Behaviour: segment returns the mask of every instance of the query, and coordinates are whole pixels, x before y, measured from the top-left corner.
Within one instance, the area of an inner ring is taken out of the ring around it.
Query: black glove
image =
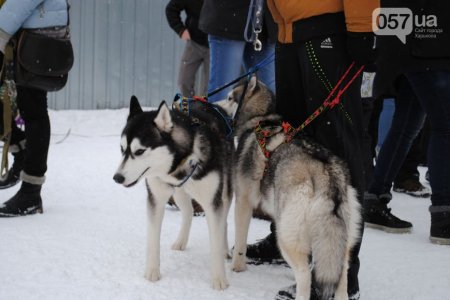
[[[362,33],[354,32],[347,32],[347,51],[353,61],[360,65],[366,65],[373,64],[376,60],[377,53],[375,45],[375,41],[376,37],[372,32],[360,32]]]

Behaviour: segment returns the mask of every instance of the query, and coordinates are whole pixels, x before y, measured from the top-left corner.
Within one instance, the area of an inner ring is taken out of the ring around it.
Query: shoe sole
[[[15,217],[31,215],[38,214],[36,213],[42,214],[43,212],[43,208],[41,207],[36,207],[38,208],[34,208],[31,210],[17,214],[11,214],[1,213],[0,211],[0,217]]]
[[[431,237],[430,235],[430,239],[431,243],[441,245],[450,245],[450,239],[446,238]]]
[[[250,265],[256,265],[254,266],[263,265],[277,265],[286,267],[290,267],[289,266],[285,260],[281,258],[279,259],[274,259],[270,261],[264,260],[266,261],[261,260],[257,260],[253,259],[247,257],[247,259],[246,263]]]
[[[412,229],[412,227],[408,228],[397,228],[387,227],[382,225],[371,223],[365,222],[365,227],[369,228],[376,229],[384,231],[388,233],[402,234],[407,233],[411,233]]]
[[[422,193],[422,194],[419,192],[414,192],[408,191],[404,189],[397,188],[393,188],[393,191],[399,193],[403,193],[409,195],[413,197],[420,198],[428,198],[432,195],[431,194],[430,192]]]
[[[19,179],[19,181],[6,185],[0,185],[0,190],[2,189],[6,189],[12,187],[16,185],[21,181]]]

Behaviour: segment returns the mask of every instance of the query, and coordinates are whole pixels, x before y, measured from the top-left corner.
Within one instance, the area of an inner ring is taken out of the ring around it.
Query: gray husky
[[[148,214],[148,247],[145,277],[152,282],[160,279],[160,241],[161,227],[166,204],[172,195],[180,210],[182,217],[181,231],[171,249],[178,250],[185,250],[192,221],[193,210],[190,199],[196,199],[205,211],[209,231],[211,255],[212,288],[220,290],[227,288],[228,284],[225,271],[225,259],[228,247],[226,235],[226,220],[232,198],[231,175],[229,163],[231,152],[231,143],[207,125],[215,120],[208,120],[208,115],[201,115],[203,122],[198,121],[193,124],[193,118],[175,110],[170,110],[164,101],[156,111],[143,112],[137,98],[133,96],[130,102],[130,112],[121,139],[121,149],[123,158],[114,176],[116,182],[129,188],[141,179],[145,179],[148,192],[147,210]]]
[[[323,300],[334,295],[337,300],[347,299],[347,273],[350,251],[357,240],[360,223],[360,208],[356,196],[356,191],[351,187],[347,167],[343,162],[329,151],[306,137],[298,137],[289,142],[285,142],[285,135],[279,123],[280,117],[273,113],[275,108],[274,97],[264,84],[259,82],[254,75],[250,80],[243,96],[244,83],[237,85],[219,105],[231,116],[235,115],[235,134],[238,140],[238,144],[233,165],[236,200],[235,215],[236,237],[232,265],[233,270],[238,272],[246,269],[246,251],[248,231],[253,208],[260,207],[273,218],[276,224],[278,244],[283,256],[294,272],[297,286],[296,299],[309,299],[312,276],[320,289]],[[268,133],[265,141],[266,149],[271,153],[268,159],[260,147],[254,131],[260,122],[274,122],[273,125],[265,127]],[[313,268],[312,275],[308,264],[311,256]],[[241,104],[236,112],[241,97]]]

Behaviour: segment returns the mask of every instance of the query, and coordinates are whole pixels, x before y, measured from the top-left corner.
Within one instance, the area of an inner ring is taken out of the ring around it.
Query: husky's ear
[[[252,95],[257,87],[258,85],[258,80],[256,74],[252,74],[251,78],[249,80],[247,88],[247,92],[245,92],[249,95]]]
[[[158,109],[157,115],[154,120],[155,123],[158,128],[162,131],[166,132],[170,132],[173,128],[173,124],[171,114],[169,108],[164,100],[163,100],[160,105]]]
[[[143,112],[143,111],[136,96],[133,95],[130,100],[130,108],[129,113],[128,120],[137,115]]]

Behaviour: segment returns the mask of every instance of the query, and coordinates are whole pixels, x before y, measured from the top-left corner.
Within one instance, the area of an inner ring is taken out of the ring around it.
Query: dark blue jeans
[[[450,71],[430,71],[404,74],[399,83],[394,116],[390,130],[383,144],[378,157],[373,180],[368,190],[370,193],[379,194],[391,192],[392,183],[402,164],[414,139],[423,125],[426,115],[428,115],[431,125],[431,129],[428,153],[428,162],[432,192],[431,202],[433,206],[450,205]]]

